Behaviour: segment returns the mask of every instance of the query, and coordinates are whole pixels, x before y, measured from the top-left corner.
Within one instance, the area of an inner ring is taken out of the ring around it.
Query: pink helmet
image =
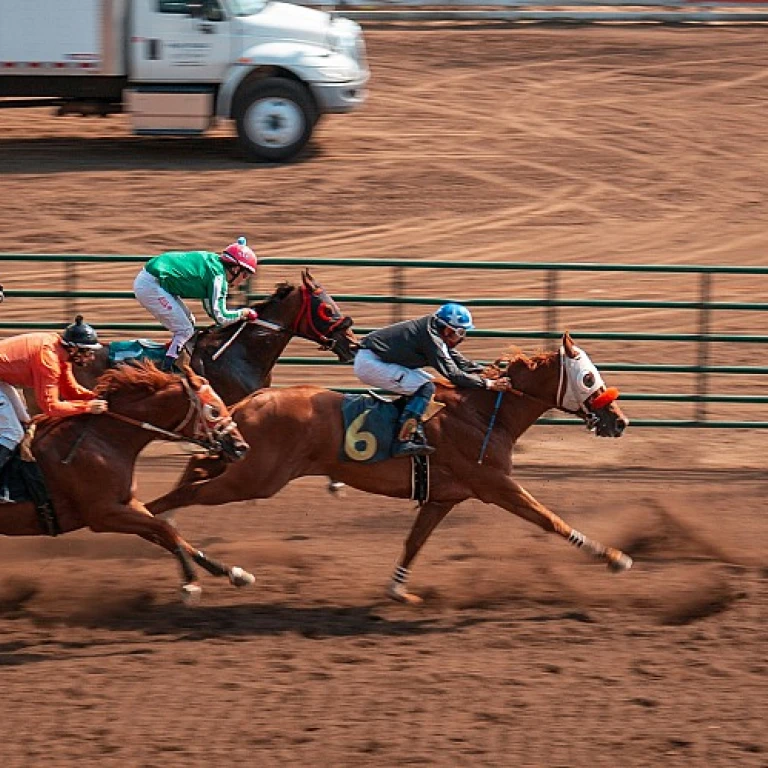
[[[241,237],[236,241],[225,248],[220,257],[221,261],[227,264],[237,265],[251,273],[255,273],[257,265],[257,257],[250,247],[247,246],[245,237]]]

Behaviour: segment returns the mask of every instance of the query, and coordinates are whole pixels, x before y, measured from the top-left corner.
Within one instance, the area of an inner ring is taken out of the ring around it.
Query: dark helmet
[[[96,350],[102,347],[98,340],[98,336],[93,328],[84,322],[82,315],[78,315],[73,323],[66,328],[62,335],[62,341],[65,346]]]

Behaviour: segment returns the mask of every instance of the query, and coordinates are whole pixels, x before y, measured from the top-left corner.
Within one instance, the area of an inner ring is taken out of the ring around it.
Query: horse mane
[[[260,312],[261,312],[271,305],[282,301],[295,289],[294,285],[285,281],[280,283],[276,284],[274,292],[268,297],[262,301],[253,305],[253,308]]]
[[[484,368],[481,374],[484,378],[494,379],[509,375],[509,370],[515,366],[522,366],[529,370],[534,370],[551,361],[556,352],[548,351],[540,351],[527,355],[514,345],[505,350],[499,357]],[[449,405],[462,407],[464,418],[474,418],[467,415],[472,412],[464,409],[464,405],[468,399],[472,399],[479,390],[458,388],[449,381],[440,375],[436,375],[433,380],[441,389],[438,399]]]
[[[177,380],[177,377],[172,374],[163,372],[150,361],[128,363],[106,370],[99,378],[94,389],[95,394],[100,397],[119,392],[137,392],[154,393],[164,389]]]
[[[539,351],[527,356],[518,347],[512,346],[503,352],[501,356],[491,363],[484,369],[483,374],[486,378],[494,379],[505,374],[506,370],[516,365],[520,365],[532,371],[549,362],[556,353],[551,351]]]

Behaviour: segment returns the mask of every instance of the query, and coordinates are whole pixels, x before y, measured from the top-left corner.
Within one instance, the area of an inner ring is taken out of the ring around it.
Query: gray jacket
[[[361,341],[360,346],[373,352],[384,362],[398,364],[410,369],[430,366],[458,387],[473,388],[485,388],[485,379],[477,374],[482,370],[482,366],[466,358],[454,349],[450,349],[440,336],[437,322],[432,314],[413,320],[400,322],[380,329],[369,334]]]

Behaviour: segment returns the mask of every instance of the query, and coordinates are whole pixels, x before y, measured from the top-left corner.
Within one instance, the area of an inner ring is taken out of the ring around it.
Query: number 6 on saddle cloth
[[[408,398],[404,396],[391,400],[370,391],[367,395],[345,395],[342,404],[342,412],[344,427],[344,441],[340,449],[339,460],[370,464],[386,460],[392,457],[392,450],[397,426]],[[440,411],[445,405],[432,399],[422,420],[427,421]]]
[[[392,400],[371,392],[366,395],[345,395],[342,404],[342,413],[344,428],[344,439],[339,452],[339,461],[371,464],[390,459],[396,438],[397,427],[409,398],[403,396]],[[422,505],[428,501],[429,491],[429,456],[412,456],[412,484],[411,499]],[[444,408],[444,404],[431,399],[422,420],[427,421]]]

